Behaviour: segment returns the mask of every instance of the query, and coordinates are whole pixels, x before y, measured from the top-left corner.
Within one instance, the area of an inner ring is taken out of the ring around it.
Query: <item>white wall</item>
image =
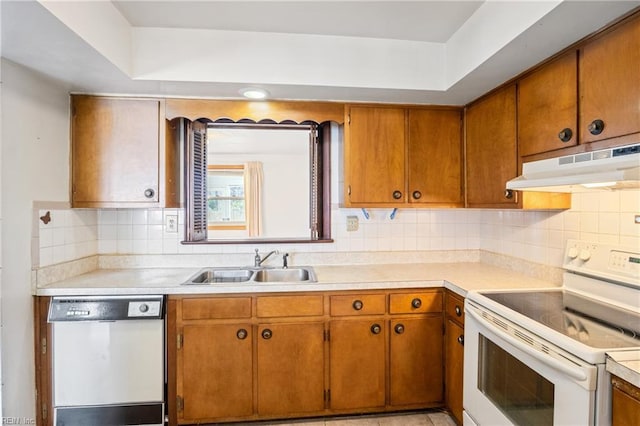
[[[69,103],[68,90],[58,84],[9,61],[2,59],[2,127],[1,176],[2,186],[1,195],[3,210],[2,219],[2,244],[3,264],[2,297],[0,310],[2,314],[1,356],[3,377],[2,405],[4,417],[25,418],[35,418],[35,397],[31,273],[31,238],[34,226],[32,219],[33,201],[68,201],[69,169]]]

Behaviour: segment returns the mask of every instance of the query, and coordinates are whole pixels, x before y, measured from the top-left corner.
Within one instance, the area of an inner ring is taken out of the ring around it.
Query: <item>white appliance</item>
[[[569,240],[565,252],[563,287],[539,290],[469,292],[465,302],[465,331],[463,403],[465,425],[609,425],[611,421],[611,391],[610,376],[605,367],[605,352],[640,349],[640,254],[637,248],[619,248],[602,244]]]
[[[553,192],[582,192],[597,189],[640,189],[640,143],[636,144],[582,153],[555,158],[524,163],[522,170],[522,175],[507,182],[506,188],[511,190]]]
[[[117,425],[164,425],[164,296],[137,296],[60,297],[54,297],[50,303],[48,319],[52,324],[52,365],[54,424],[58,426]]]

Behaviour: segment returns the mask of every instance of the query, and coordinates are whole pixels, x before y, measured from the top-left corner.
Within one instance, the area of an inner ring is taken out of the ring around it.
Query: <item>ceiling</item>
[[[120,1],[66,1],[2,0],[0,4],[2,24],[2,57],[34,70],[64,84],[70,92],[225,98],[239,98],[240,89],[250,86],[267,89],[272,99],[323,100],[463,105],[640,5],[640,1],[617,0],[389,1],[269,1]]]

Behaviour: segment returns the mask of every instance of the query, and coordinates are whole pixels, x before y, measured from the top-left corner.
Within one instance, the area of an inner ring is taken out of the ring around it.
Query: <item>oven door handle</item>
[[[585,382],[589,376],[582,369],[571,367],[552,357],[548,356],[545,357],[542,353],[521,342],[506,332],[496,327],[491,326],[491,331],[513,346],[533,357],[543,362],[553,368],[569,376],[578,381]],[[481,324],[488,328],[487,323],[473,308],[466,310],[466,313],[471,315],[471,317]]]

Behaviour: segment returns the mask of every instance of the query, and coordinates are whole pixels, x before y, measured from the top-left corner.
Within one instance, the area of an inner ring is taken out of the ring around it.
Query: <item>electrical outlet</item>
[[[166,215],[165,218],[165,232],[170,233],[177,233],[178,231],[178,222],[177,215]]]
[[[358,216],[347,216],[347,231],[351,232],[353,231],[357,231],[359,228],[359,221]]]

